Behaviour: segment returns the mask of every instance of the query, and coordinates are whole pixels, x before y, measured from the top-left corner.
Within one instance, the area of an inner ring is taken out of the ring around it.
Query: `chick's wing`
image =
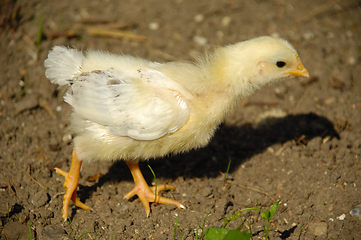
[[[189,104],[187,103],[189,94],[180,85],[173,81],[164,74],[154,69],[139,69],[137,73],[131,74],[112,69],[107,69],[83,73],[73,80],[70,88],[65,97],[65,101],[69,103],[80,117],[107,127],[111,134],[121,136],[125,136],[140,140],[153,140],[175,131],[183,125],[187,120],[189,116]]]

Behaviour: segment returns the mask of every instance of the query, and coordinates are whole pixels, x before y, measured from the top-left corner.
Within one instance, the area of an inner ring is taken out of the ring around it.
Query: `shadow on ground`
[[[234,170],[253,156],[263,152],[269,147],[276,144],[282,144],[291,140],[295,140],[295,144],[302,144],[306,145],[308,141],[316,137],[323,138],[327,136],[334,138],[340,138],[333,125],[327,118],[312,113],[306,114],[289,115],[283,118],[273,119],[268,119],[266,124],[255,128],[250,124],[239,127],[227,126],[221,126],[208,146],[204,148],[186,153],[154,160],[140,164],[143,174],[149,183],[153,178],[146,164],[150,164],[158,178],[175,179],[178,177],[191,178],[211,178],[218,177],[220,172],[225,172],[230,158],[232,161],[232,169]],[[80,186],[78,193],[82,201],[88,199],[96,190],[107,182],[133,181],[129,169],[123,161],[116,161],[110,168],[108,173],[100,177],[98,182],[89,187],[84,186]]]

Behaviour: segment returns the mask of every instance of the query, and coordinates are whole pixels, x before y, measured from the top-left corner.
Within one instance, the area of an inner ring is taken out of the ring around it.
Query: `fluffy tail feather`
[[[53,83],[57,84],[61,86],[69,84],[72,79],[77,75],[81,74],[81,68],[83,56],[82,52],[78,51],[74,49],[70,49],[62,46],[55,46],[49,53],[47,58],[44,63],[44,65],[47,69],[45,72],[45,76]]]

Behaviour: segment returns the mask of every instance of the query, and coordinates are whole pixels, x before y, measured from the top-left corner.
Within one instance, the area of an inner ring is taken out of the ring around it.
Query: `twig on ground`
[[[46,190],[46,187],[44,186],[39,182],[31,176],[30,171],[30,166],[29,164],[27,171],[28,174],[30,178],[34,181],[41,187],[45,190]]]

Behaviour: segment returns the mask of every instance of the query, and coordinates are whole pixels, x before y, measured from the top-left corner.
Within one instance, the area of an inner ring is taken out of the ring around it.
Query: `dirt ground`
[[[214,213],[205,220],[205,228],[221,226],[219,219],[230,215],[240,209],[251,207],[269,208],[275,201],[281,200],[279,208],[271,223],[271,239],[361,239],[361,219],[349,213],[361,203],[361,63],[361,1],[314,0],[198,1],[181,0],[155,1],[130,0],[126,1],[47,0],[2,0],[0,4],[0,130],[0,230],[2,239],[30,239],[29,234],[36,239],[129,239],[194,239],[197,226],[202,225],[206,214]],[[177,199],[188,208],[181,210],[169,205],[151,205],[152,213],[148,219],[138,198],[129,201],[122,198],[133,186],[131,175],[124,162],[84,162],[80,178],[79,195],[94,210],[86,212],[71,205],[70,209],[72,224],[63,222],[61,215],[64,179],[53,171],[56,166],[68,171],[70,166],[72,147],[71,137],[66,130],[71,110],[53,84],[45,78],[43,63],[49,50],[56,45],[72,46],[78,49],[99,49],[115,53],[129,54],[155,61],[191,60],[193,55],[213,46],[230,44],[263,35],[279,36],[291,42],[298,51],[300,58],[311,75],[309,80],[294,78],[263,89],[243,101],[233,114],[226,119],[208,146],[188,153],[142,163],[141,168],[148,182],[152,182],[153,177],[147,165],[152,166],[158,181],[176,186],[175,191],[162,193],[165,197]],[[254,240],[262,237],[263,221],[257,212],[252,212]],[[128,33],[125,37],[108,36],[100,29]],[[227,181],[222,181],[230,158],[231,164]],[[235,229],[240,223],[236,221],[228,226]],[[96,181],[88,180],[98,174]],[[174,231],[176,223],[178,227],[176,237]]]

